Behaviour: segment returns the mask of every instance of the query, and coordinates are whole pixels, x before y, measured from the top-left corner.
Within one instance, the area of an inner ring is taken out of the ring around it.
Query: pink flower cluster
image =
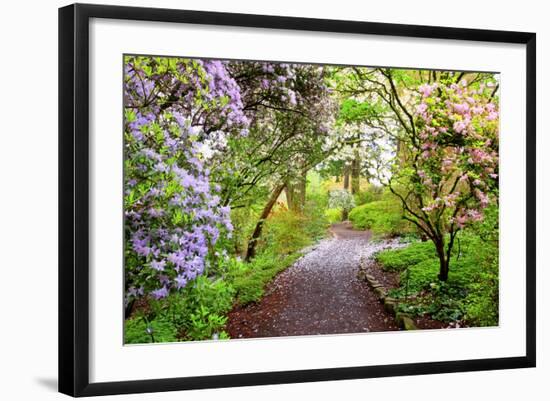
[[[422,196],[426,200],[422,212],[439,216],[446,211],[449,224],[461,228],[471,222],[482,221],[483,211],[492,201],[491,188],[498,188],[498,108],[492,97],[492,89],[482,85],[470,84],[466,80],[448,85],[440,83],[419,85],[414,116],[415,120],[416,136],[412,151],[420,157],[416,158],[416,172],[419,181],[425,189]]]

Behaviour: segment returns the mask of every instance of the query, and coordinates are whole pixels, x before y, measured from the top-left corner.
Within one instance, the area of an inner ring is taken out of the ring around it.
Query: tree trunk
[[[448,277],[449,269],[449,258],[447,258],[444,247],[444,242],[441,240],[436,243],[436,248],[440,263],[440,269],[438,277],[440,281],[447,281]]]
[[[248,261],[254,257],[256,249],[257,242],[261,235],[264,221],[266,220],[285,186],[285,184],[280,184],[273,192],[267,203],[264,208],[256,225],[255,229],[248,243],[246,256],[244,260]]]
[[[295,202],[297,207],[294,211],[300,213],[304,212],[306,197],[307,174],[307,170],[304,166],[302,169],[301,175],[298,182],[296,186],[296,198],[297,202]]]
[[[293,185],[291,185],[289,181],[287,181],[284,190],[285,188],[285,195],[287,203],[287,206],[289,210],[295,210],[296,206],[295,205],[295,197]]]
[[[440,272],[438,276],[439,280],[442,281],[446,282],[448,278],[449,268],[449,261],[446,257],[441,258],[440,256]]]
[[[343,187],[345,190],[349,190],[350,178],[350,170],[349,166],[346,165],[344,168],[344,178]]]
[[[354,150],[354,158],[352,162],[351,169],[351,193],[354,194],[359,192],[360,190],[360,166],[361,162],[358,150]]]
[[[297,181],[293,183],[287,180],[285,187],[285,194],[287,201],[288,209],[296,213],[302,213],[305,205],[306,195],[307,173],[308,170],[304,168],[302,171],[300,176],[296,179]]]
[[[344,209],[342,211],[342,219],[343,221],[347,221],[348,220],[348,216],[349,214],[348,210]]]

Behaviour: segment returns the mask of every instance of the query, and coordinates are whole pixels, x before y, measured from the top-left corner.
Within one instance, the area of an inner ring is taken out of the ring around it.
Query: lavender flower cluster
[[[217,124],[217,132],[223,128],[228,136],[235,132],[239,135],[248,127],[248,118],[244,115],[238,87],[221,62],[213,61],[160,59],[128,57],[126,61],[125,90],[125,186],[124,200],[126,245],[125,258],[126,302],[146,294],[160,300],[171,292],[182,288],[207,269],[209,249],[214,247],[221,235],[229,237],[232,231],[229,207],[221,205],[219,194],[220,188],[210,183],[210,170],[205,166],[201,148],[201,140],[208,140],[207,124]],[[216,122],[209,118],[209,114],[216,114]]]

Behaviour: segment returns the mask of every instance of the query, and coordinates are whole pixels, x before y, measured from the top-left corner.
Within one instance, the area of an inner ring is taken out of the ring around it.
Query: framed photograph
[[[145,8],[76,4],[59,9],[59,391],[73,396],[83,396],[535,367],[535,33]]]

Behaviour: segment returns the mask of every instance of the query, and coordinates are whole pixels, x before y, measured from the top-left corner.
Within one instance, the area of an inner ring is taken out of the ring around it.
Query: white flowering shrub
[[[329,192],[329,208],[334,209],[334,208],[341,209],[346,217],[348,212],[355,207],[355,203],[354,198],[351,193],[347,190],[343,189],[333,190]]]

